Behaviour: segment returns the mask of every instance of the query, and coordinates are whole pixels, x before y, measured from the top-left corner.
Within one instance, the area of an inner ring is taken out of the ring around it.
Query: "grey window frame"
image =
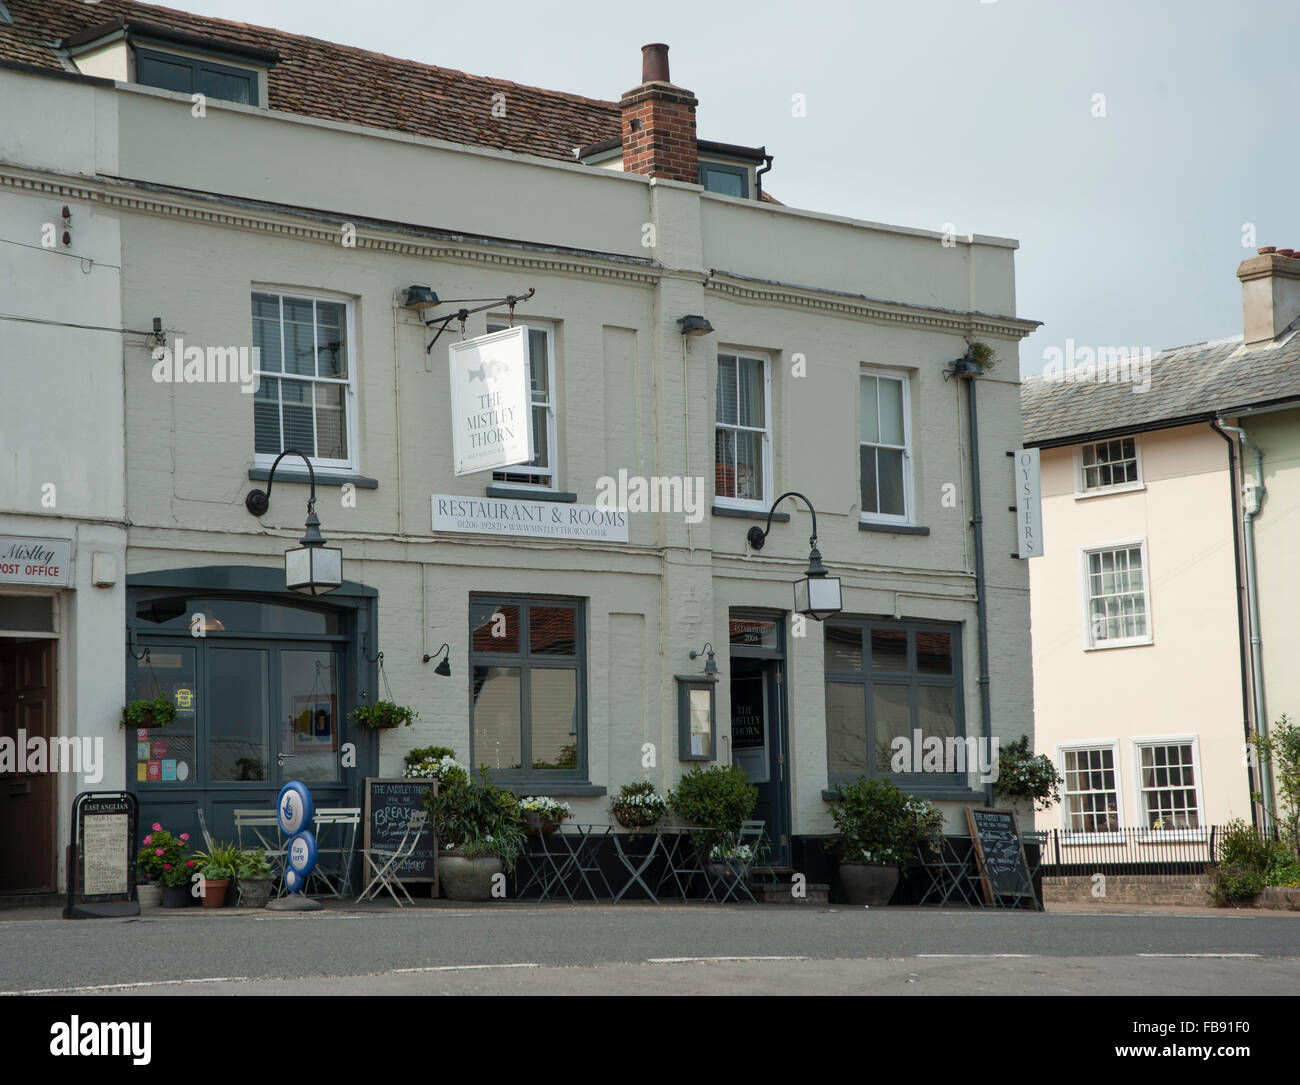
[[[143,86],[158,86],[142,81],[139,72],[141,60],[155,60],[165,63],[190,68],[193,79],[191,88],[183,93],[202,93],[207,97],[223,101],[231,101],[256,107],[261,107],[259,74],[256,70],[235,67],[159,50],[135,46],[136,82]],[[234,99],[228,99],[200,90],[198,85],[200,72],[205,69],[224,76],[241,79],[247,82],[250,88],[250,97],[248,103],[241,103]]]
[[[750,199],[749,176],[750,171],[747,167],[702,160],[698,164],[698,183],[707,191],[717,195],[730,196],[730,193],[720,193],[708,188],[706,181],[706,171],[710,171],[739,176],[741,180],[741,196],[732,198]]]
[[[874,749],[875,721],[872,688],[875,684],[909,687],[909,706],[914,731],[918,723],[918,700],[916,690],[923,686],[950,688],[954,689],[955,739],[964,740],[967,736],[962,645],[963,624],[937,621],[893,620],[867,616],[837,615],[824,624],[828,626],[857,628],[862,636],[863,666],[861,671],[824,669],[824,682],[864,686],[866,754],[866,773],[830,770],[828,742],[827,778],[831,787],[839,783],[852,783],[861,776],[885,779],[911,793],[944,792],[983,793],[971,789],[968,780],[972,770],[970,766],[962,773],[892,773],[877,771],[875,764]],[[908,632],[907,671],[872,674],[870,655],[870,633],[874,628]],[[917,672],[916,634],[926,632],[947,633],[952,640],[953,672],[950,676],[922,675]]]
[[[474,744],[474,666],[511,666],[520,669],[520,768],[515,770],[491,770],[492,781],[506,785],[589,784],[588,755],[587,640],[586,600],[581,597],[484,593],[470,593],[468,612],[467,660],[470,764],[476,767]],[[576,769],[532,769],[531,673],[533,669],[574,670],[578,712]],[[519,607],[521,653],[498,652],[477,654],[473,650],[474,609],[478,605]],[[575,657],[531,653],[531,609],[535,607],[572,606],[575,610]]]

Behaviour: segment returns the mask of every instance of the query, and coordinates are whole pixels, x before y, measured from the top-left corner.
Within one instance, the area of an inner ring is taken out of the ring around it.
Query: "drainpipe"
[[[982,502],[981,492],[976,382],[973,378],[983,375],[983,371],[972,359],[964,357],[950,363],[945,372],[945,380],[950,375],[964,379],[967,388],[970,443],[972,504],[972,524],[974,531],[974,542],[979,668],[978,684],[980,689],[982,734],[988,749],[991,749],[991,701],[987,623],[986,583],[984,562]],[[985,784],[986,801],[990,807],[993,803],[992,783]]]
[[[1256,482],[1252,485],[1243,484],[1244,497],[1242,518],[1245,531],[1244,543],[1247,598],[1250,621],[1251,676],[1254,695],[1255,728],[1259,736],[1267,738],[1268,731],[1263,674],[1254,525],[1259,512],[1264,494],[1262,460],[1262,450],[1249,439],[1245,430],[1239,427],[1223,425],[1221,419],[1216,418],[1223,429],[1236,434],[1244,448],[1251,448],[1254,453]],[[1261,764],[1260,779],[1264,825],[1267,830],[1272,827],[1270,809],[1272,801],[1271,773]]]
[[[1239,669],[1241,689],[1244,735],[1247,740],[1251,737],[1250,716],[1250,674],[1246,651],[1246,616],[1244,610],[1244,587],[1242,575],[1240,526],[1237,519],[1239,493],[1237,486],[1236,446],[1232,437],[1223,430],[1216,419],[1211,419],[1210,427],[1226,441],[1229,458],[1229,483],[1231,519],[1233,531],[1233,547],[1236,607],[1238,628]],[[1258,829],[1260,822],[1260,804],[1254,803],[1253,796],[1256,790],[1254,764],[1249,758],[1246,767],[1248,781],[1248,792],[1252,797],[1251,803],[1252,823]]]
[[[756,186],[756,199],[762,201],[762,179],[763,175],[772,169],[773,155],[764,154],[764,165],[756,170],[755,176]]]

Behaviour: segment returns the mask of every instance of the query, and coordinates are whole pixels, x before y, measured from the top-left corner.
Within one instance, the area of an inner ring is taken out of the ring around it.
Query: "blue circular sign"
[[[287,861],[289,869],[305,880],[314,868],[317,857],[317,845],[313,834],[309,831],[303,831],[290,839],[287,849]]]
[[[299,892],[304,883],[304,879],[299,876],[297,872],[291,869],[286,869],[284,877],[285,884],[291,894]]]
[[[314,804],[310,793],[304,784],[296,780],[287,782],[281,790],[277,799],[277,817],[280,829],[287,837],[295,836],[311,826],[314,815]]]

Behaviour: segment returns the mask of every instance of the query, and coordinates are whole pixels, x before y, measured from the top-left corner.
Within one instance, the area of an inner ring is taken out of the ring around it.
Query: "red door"
[[[10,771],[0,772],[0,893],[56,891],[57,774],[53,772]],[[0,756],[14,758],[13,769],[25,769],[24,748],[33,737],[39,737],[45,748],[47,770],[56,730],[55,693],[55,641],[0,639]]]

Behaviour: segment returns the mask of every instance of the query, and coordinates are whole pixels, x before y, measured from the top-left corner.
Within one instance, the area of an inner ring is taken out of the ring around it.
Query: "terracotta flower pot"
[[[227,889],[229,885],[229,879],[207,880],[203,883],[202,895],[202,903],[204,908],[220,908],[224,906]]]

